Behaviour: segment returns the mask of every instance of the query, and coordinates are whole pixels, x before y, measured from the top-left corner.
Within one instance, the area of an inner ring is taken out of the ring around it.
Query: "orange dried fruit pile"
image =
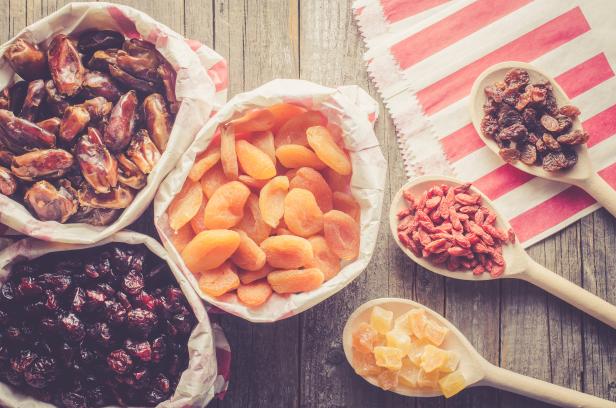
[[[456,394],[466,387],[464,376],[458,368],[460,357],[455,351],[447,350],[445,341],[448,331],[446,327],[427,316],[424,309],[414,308],[395,318],[393,312],[378,306],[371,309],[370,321],[359,323],[352,335],[352,364],[357,374],[366,377],[372,377],[382,389],[389,390],[401,386],[408,388],[419,388],[429,390],[440,390],[443,395],[448,398]]]
[[[345,150],[343,130],[329,121],[323,113],[288,103],[280,103],[269,107],[251,109],[220,125],[210,146],[197,156],[184,185],[167,210],[172,233],[171,241],[197,279],[202,292],[213,297],[235,295],[240,302],[252,309],[264,305],[274,292],[284,294],[311,291],[336,276],[343,266],[342,261],[354,261],[359,256],[361,207],[351,194],[352,166],[349,153]],[[373,356],[365,360],[366,364],[374,360]]]

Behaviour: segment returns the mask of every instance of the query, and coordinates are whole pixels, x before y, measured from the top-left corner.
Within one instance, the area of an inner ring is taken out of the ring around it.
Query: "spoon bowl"
[[[521,62],[510,61],[494,65],[485,70],[475,81],[472,88],[470,98],[470,109],[472,122],[478,134],[489,149],[498,154],[500,149],[493,139],[485,136],[481,130],[481,121],[484,116],[483,105],[488,100],[484,92],[484,88],[497,82],[502,81],[506,73],[512,69],[519,68],[528,72],[530,77],[530,83],[549,82],[552,86],[554,96],[559,107],[572,104],[565,92],[555,80],[546,73],[530,64]],[[586,145],[573,146],[578,156],[578,162],[570,169],[554,172],[548,172],[539,165],[528,165],[518,161],[510,164],[520,170],[542,178],[575,184],[582,180],[590,178],[594,173]],[[581,122],[578,117],[573,120],[572,130],[583,130]]]
[[[502,243],[503,257],[506,264],[504,272],[500,277],[522,279],[538,286],[616,329],[616,307],[537,263],[528,255],[516,238],[515,243]],[[398,236],[398,212],[407,206],[402,194],[408,189],[417,197],[432,186],[445,184],[451,186],[459,186],[465,183],[455,178],[443,176],[421,176],[411,180],[401,187],[394,197],[390,206],[389,219],[390,229],[395,241],[403,252],[412,260],[424,268],[440,275],[455,279],[484,281],[496,279],[486,272],[476,276],[470,270],[462,271],[451,271],[444,267],[434,264],[425,258],[419,257],[403,245]],[[510,230],[511,226],[489,199],[477,188],[471,185],[471,191],[480,195],[482,199],[482,205],[494,212],[496,216],[496,227],[506,231]]]
[[[453,324],[436,312],[416,302],[407,299],[395,298],[379,298],[365,303],[357,308],[349,317],[343,329],[342,340],[344,352],[349,364],[353,365],[353,352],[352,335],[360,324],[369,322],[371,311],[374,306],[379,306],[393,312],[395,318],[412,309],[420,308],[424,309],[428,317],[449,329],[444,341],[439,348],[456,352],[460,358],[457,370],[463,375],[466,383],[465,388],[476,386],[489,386],[513,392],[563,407],[616,408],[616,403],[526,376],[495,366],[483,358],[466,338]],[[413,388],[400,384],[389,391],[405,396],[414,397],[434,397],[443,395],[439,390],[428,390],[420,388]],[[362,377],[371,384],[378,387],[378,381],[372,377]]]

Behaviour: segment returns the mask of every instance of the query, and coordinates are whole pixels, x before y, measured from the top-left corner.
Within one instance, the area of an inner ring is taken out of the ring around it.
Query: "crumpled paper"
[[[215,343],[226,343],[221,331],[215,336],[203,303],[195,293],[176,265],[172,262],[164,248],[154,239],[145,235],[130,231],[123,231],[112,235],[93,245],[57,243],[47,242],[30,238],[23,239],[0,251],[0,281],[5,282],[10,273],[10,268],[13,263],[30,259],[34,259],[51,252],[75,250],[101,246],[111,242],[116,242],[136,245],[143,244],[154,254],[169,264],[171,269],[195,314],[198,321],[190,337],[188,345],[190,359],[188,368],[183,373],[177,388],[172,398],[159,404],[158,408],[170,408],[201,407],[206,405],[221,388],[225,386],[217,376],[217,362],[215,350]],[[18,408],[44,408],[53,406],[15,391],[9,386],[0,381],[0,406]]]
[[[253,322],[272,322],[300,313],[338,292],[359,275],[368,264],[375,246],[380,222],[382,201],[387,167],[372,125],[378,116],[378,105],[367,93],[357,86],[327,88],[305,80],[273,80],[252,91],[236,95],[213,117],[199,133],[193,143],[161,185],[154,203],[154,222],[171,259],[179,266],[187,279],[204,300],[228,312]],[[250,309],[239,302],[235,295],[217,299],[202,293],[195,277],[186,266],[169,238],[173,232],[169,226],[166,211],[173,198],[180,190],[194,162],[196,155],[206,149],[212,139],[218,125],[246,109],[265,107],[282,102],[294,103],[310,109],[321,111],[330,121],[343,129],[345,144],[350,153],[353,169],[351,184],[352,194],[361,206],[361,230],[360,253],[357,260],[344,264],[339,274],[311,292],[288,295],[273,294],[266,304],[257,309]]]
[[[168,146],[152,172],[148,176],[147,184],[113,224],[105,227],[97,227],[82,223],[61,224],[54,221],[40,221],[18,202],[0,194],[0,222],[26,235],[49,241],[75,243],[94,243],[130,225],[143,213],[153,198],[160,183],[191,143],[212,112],[217,110],[226,101],[227,79],[226,62],[220,55],[196,41],[188,40],[145,14],[131,7],[101,2],[70,3],[57,11],[27,27],[0,48],[0,56],[16,38],[22,37],[46,47],[55,34],[79,32],[89,28],[112,29],[122,32],[127,38],[141,37],[155,44],[157,49],[173,66],[177,71],[176,96],[182,102],[173,127]],[[6,60],[0,57],[0,89],[4,88],[14,80],[14,72]]]

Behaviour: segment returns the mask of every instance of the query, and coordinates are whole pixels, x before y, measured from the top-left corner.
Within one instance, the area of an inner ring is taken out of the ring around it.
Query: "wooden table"
[[[485,388],[468,390],[446,402],[440,398],[417,400],[399,397],[371,386],[355,374],[345,360],[341,345],[341,332],[347,317],[360,304],[375,297],[396,296],[414,299],[443,314],[460,329],[489,361],[521,373],[616,401],[616,331],[602,324],[527,283],[507,280],[477,283],[448,280],[417,267],[398,250],[383,222],[372,261],[364,273],[338,294],[303,314],[274,324],[251,324],[230,316],[221,319],[233,353],[231,385],[225,399],[209,405],[224,407],[408,407],[543,407],[548,406],[508,393]],[[197,39],[214,48],[228,60],[230,72],[230,96],[255,87],[275,78],[301,78],[327,85],[359,84],[378,99],[378,95],[367,75],[362,57],[363,47],[350,13],[350,0],[246,0],[242,1],[202,0],[134,0],[121,2],[138,8],[187,37]],[[537,261],[616,305],[616,222],[607,212],[600,210],[531,248],[530,253]],[[69,2],[59,0],[0,0],[0,24],[3,42],[26,26]],[[376,125],[376,131],[389,164],[383,211],[384,220],[392,197],[405,180],[391,120],[381,105],[381,117]]]

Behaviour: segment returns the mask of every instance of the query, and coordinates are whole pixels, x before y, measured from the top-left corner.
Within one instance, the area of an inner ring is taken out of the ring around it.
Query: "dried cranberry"
[[[75,312],[81,312],[86,302],[85,295],[85,291],[80,287],[76,287],[78,288],[75,288],[73,296],[71,302],[71,310]]]
[[[79,393],[75,392],[65,392],[61,394],[61,401],[64,407],[65,408],[87,408],[87,400],[85,396]]]
[[[55,380],[57,369],[55,360],[50,357],[40,357],[27,367],[24,373],[24,377],[27,384],[35,388],[44,388],[46,387]]]
[[[110,259],[113,266],[116,270],[124,274],[128,273],[130,271],[141,273],[143,269],[143,265],[145,257],[145,253],[142,251],[132,247],[127,248],[116,246],[111,249]]]
[[[171,320],[171,324],[173,325],[176,330],[178,334],[184,335],[190,333],[192,329],[193,323],[190,317],[186,315],[182,314],[178,314],[173,316]]]
[[[152,342],[152,347],[151,345],[152,353],[152,362],[158,363],[164,359],[167,354],[167,341],[165,336],[161,336],[156,338]]]
[[[110,348],[113,344],[112,334],[109,326],[107,323],[103,323],[97,322],[87,328],[87,335],[90,340],[94,343],[104,348]]]
[[[100,310],[104,307],[104,304],[107,298],[102,292],[98,290],[89,289],[85,291],[86,305],[89,311]]]
[[[59,294],[63,293],[71,286],[72,282],[71,276],[66,275],[62,274],[46,273],[39,276],[38,280],[40,284],[44,287],[53,291],[54,293]]]
[[[0,309],[0,326],[4,326],[8,324],[9,320],[9,316],[7,312],[3,310]]]
[[[110,324],[115,325],[119,325],[123,323],[126,319],[127,314],[126,310],[119,302],[111,301],[105,301],[105,318]]]
[[[112,298],[116,294],[116,290],[110,285],[106,283],[100,283],[96,284],[96,289],[101,292],[108,298]]]
[[[111,272],[111,263],[109,259],[102,254],[96,261],[84,264],[84,273],[90,278],[95,279],[109,275]]]
[[[139,293],[144,287],[144,280],[142,275],[138,272],[131,270],[124,277],[122,281],[122,287],[125,292],[131,295],[135,295]]]
[[[130,339],[126,339],[123,347],[127,350],[130,355],[139,359],[144,362],[149,362],[152,357],[152,350],[150,344],[147,340],[140,342],[135,342]]]
[[[170,382],[168,378],[163,374],[159,373],[154,379],[152,382],[152,386],[156,389],[160,390],[161,392],[165,394],[169,393],[170,389]]]
[[[14,300],[15,296],[14,294],[14,290],[12,282],[8,281],[10,282],[5,282],[0,289],[0,302],[5,303],[9,303]]]
[[[142,290],[141,292],[137,294],[134,298],[134,302],[133,303],[138,307],[139,307],[152,311],[155,309],[156,303],[154,297]]]
[[[119,374],[123,374],[129,370],[133,364],[133,362],[129,354],[125,350],[119,349],[111,352],[107,357],[107,363],[110,368],[115,372]]]
[[[127,325],[129,330],[138,336],[147,337],[150,333],[156,326],[158,322],[157,316],[153,312],[139,308],[137,308],[128,312],[127,319]]]
[[[524,88],[525,86],[529,84],[530,78],[528,72],[522,69],[516,68],[507,72],[504,77],[504,81],[509,88],[520,89]]]
[[[24,350],[20,350],[18,354],[10,360],[11,369],[16,372],[20,373],[24,373],[26,369],[29,365],[33,363],[36,358],[38,357],[37,354],[32,351],[27,349],[22,349]]]
[[[23,374],[10,369],[7,369],[4,373],[5,378],[8,383],[15,386],[19,386],[23,384],[24,383],[24,379]]]
[[[149,404],[156,405],[163,401],[168,397],[158,389],[151,389],[146,392],[146,397],[145,395],[146,400]]]
[[[121,304],[125,309],[130,310],[132,309],[132,305],[129,300],[127,295],[123,292],[119,290],[116,294],[116,297]]]
[[[79,318],[73,313],[68,313],[59,319],[58,325],[62,333],[69,341],[77,343],[83,340],[85,336],[85,329],[83,324]]]

